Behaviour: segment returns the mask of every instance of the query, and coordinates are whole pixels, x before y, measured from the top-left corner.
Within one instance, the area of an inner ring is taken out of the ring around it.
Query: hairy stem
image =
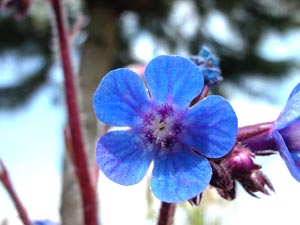
[[[25,208],[21,202],[16,192],[10,179],[9,174],[4,164],[0,158],[0,180],[5,188],[9,194],[16,208],[20,218],[24,225],[31,225],[31,220],[30,220],[26,210]]]
[[[84,218],[84,225],[98,225],[97,212],[97,199],[95,190],[89,172],[86,155],[84,147],[78,108],[76,87],[75,87],[74,74],[70,57],[68,37],[65,28],[62,6],[62,2],[59,0],[51,0],[51,5],[53,9],[56,24],[59,43],[60,51],[65,81],[65,90],[69,123],[70,128],[72,148],[71,149],[74,163],[75,171],[78,181],[80,189],[81,195]]]
[[[172,225],[173,223],[175,212],[176,204],[169,203],[163,202],[162,201],[161,205],[159,217],[157,225]]]
[[[252,137],[265,132],[271,129],[272,129],[274,122],[264,122],[266,123],[261,123],[253,125],[243,126],[245,127],[240,127],[238,130],[238,134],[237,139],[238,141],[242,141],[244,140]]]

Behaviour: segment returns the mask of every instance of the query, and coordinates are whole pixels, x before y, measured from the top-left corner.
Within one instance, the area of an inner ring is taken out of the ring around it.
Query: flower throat
[[[182,124],[179,120],[171,105],[165,104],[161,106],[157,106],[153,107],[152,111],[146,114],[143,120],[143,130],[146,139],[149,143],[158,145],[162,148],[171,148],[175,143],[179,134],[181,133],[182,128]]]

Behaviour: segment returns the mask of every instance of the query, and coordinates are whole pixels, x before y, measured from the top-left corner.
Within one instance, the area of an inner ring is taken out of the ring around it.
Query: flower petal
[[[120,184],[125,185],[130,185],[135,184],[141,181],[146,174],[150,164],[153,158],[153,152],[150,146],[146,146],[143,141],[134,130],[125,130],[121,131],[113,131],[106,134],[102,136],[98,142],[96,156],[97,154],[97,161],[100,168],[107,177],[113,181]]]
[[[172,203],[176,203],[180,202],[185,201],[194,197],[204,191],[208,185],[210,181],[212,173],[212,170],[208,160],[198,155],[191,151],[191,149],[183,145],[177,144],[176,149],[168,150],[171,152],[165,153],[168,157],[157,157],[154,162],[154,167],[151,180],[151,185],[152,191],[156,197],[162,201]]]
[[[179,56],[158,56],[148,63],[145,73],[145,77],[152,97],[156,102],[160,104],[169,103],[177,106],[183,109],[187,108],[192,100],[201,92],[204,83],[203,76],[200,70],[189,60]]]
[[[182,136],[180,136],[180,140],[190,146],[193,147],[202,154],[207,157],[212,158],[218,158],[223,156],[227,154],[231,149],[235,143],[237,134],[238,127],[236,114],[229,103],[223,98],[219,96],[210,96],[205,99],[197,104],[189,110],[185,117],[182,119],[184,124],[184,130]]]
[[[290,152],[294,152],[300,150],[300,118],[299,118],[295,120],[287,125],[287,126],[280,130],[277,130],[280,134],[284,140],[286,145]]]
[[[293,89],[291,93],[290,92],[289,100],[291,98],[296,94],[300,92],[300,83],[298,83]]]
[[[144,107],[146,106],[149,101],[149,95],[147,94],[145,86],[141,78],[135,73],[125,68],[111,71],[104,77],[102,81],[99,85],[94,95],[94,109],[98,118],[103,122],[113,126],[137,126],[140,122],[140,117],[143,112]]]
[[[300,92],[298,92],[292,96],[288,101],[279,116],[275,123],[274,128],[275,130],[279,130],[285,128],[288,124],[292,122],[296,119],[300,117]]]
[[[296,180],[300,182],[300,163],[299,154],[292,155],[286,145],[283,138],[282,137],[279,132],[275,130],[273,133],[275,142],[276,143],[279,150],[279,152],[289,170],[291,174]]]

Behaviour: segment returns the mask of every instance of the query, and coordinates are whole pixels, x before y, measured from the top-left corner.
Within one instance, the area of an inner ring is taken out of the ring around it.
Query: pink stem
[[[13,186],[7,170],[4,164],[0,158],[0,180],[5,188],[9,194],[16,208],[20,218],[24,225],[32,225],[31,220],[30,220],[26,210],[22,203],[21,202]]]
[[[97,210],[97,198],[95,190],[89,172],[86,155],[84,148],[83,138],[82,134],[80,121],[79,116],[79,112],[77,102],[77,96],[74,79],[74,74],[70,58],[68,38],[65,28],[62,6],[62,0],[51,0],[50,2],[53,9],[58,33],[60,52],[64,74],[65,82],[65,89],[67,106],[68,112],[69,124],[71,133],[72,155],[75,168],[75,172],[77,177],[80,189],[81,195],[84,219],[84,225],[98,225]]]
[[[263,123],[252,125],[245,126],[238,129],[238,132],[237,141],[241,141],[252,137],[265,132],[271,129],[272,129],[274,122],[266,122],[264,123]]]

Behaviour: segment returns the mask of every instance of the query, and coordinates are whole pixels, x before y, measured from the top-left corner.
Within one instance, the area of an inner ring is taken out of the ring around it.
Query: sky
[[[63,143],[62,135],[63,133],[64,113],[61,107],[53,107],[52,100],[52,90],[47,87],[42,87],[25,106],[13,111],[6,111],[0,110],[0,125],[1,123],[0,134],[1,139],[0,146],[0,155],[8,170],[16,190],[24,204],[28,209],[30,217],[36,219],[50,218],[58,221],[57,207],[59,202],[59,195],[61,184],[60,172]],[[16,218],[16,213],[5,191],[1,185],[0,192],[0,218],[15,218],[11,224],[19,224]]]
[[[49,219],[55,221],[59,221],[59,207],[60,203],[62,156],[64,147],[63,138],[63,129],[65,121],[65,110],[63,103],[54,105],[53,101],[57,96],[56,90],[46,85],[39,89],[25,105],[13,111],[0,109],[0,156],[8,168],[16,190],[29,213],[31,219]],[[262,196],[258,199],[252,198],[239,187],[237,200],[230,202],[219,202],[219,198],[215,197],[217,204],[207,204],[205,217],[208,222],[214,220],[217,215],[221,217],[222,225],[275,224],[283,223],[291,225],[298,224],[298,208],[288,205],[300,202],[300,184],[293,179],[279,156],[275,155],[267,158],[257,158],[257,162],[262,164],[265,174],[271,179],[276,192],[269,196]],[[299,71],[294,71],[283,80],[272,81],[261,79],[244,80],[244,87],[264,90],[269,95],[276,100],[276,104],[268,102],[266,98],[258,98],[245,93],[240,87],[225,82],[224,87],[227,91],[227,95],[238,116],[240,126],[261,122],[275,120],[283,106],[291,90],[300,80]],[[145,196],[149,185],[146,179],[134,186],[126,187],[118,185],[108,180],[104,175],[100,174],[99,184],[101,219],[103,225],[118,224],[154,224],[152,219],[146,219],[148,211],[145,204],[146,200]],[[284,57],[292,57],[300,61],[299,41],[300,31],[293,31],[283,36],[276,34],[270,34],[261,48],[262,54],[274,60]],[[9,218],[10,224],[17,225],[21,224],[14,208],[5,190],[0,186],[0,223],[3,218]],[[142,59],[150,60],[157,53],[156,49],[150,47],[151,39],[145,34],[137,38],[137,44],[133,51]],[[8,74],[0,77],[0,85],[16,82],[16,77],[9,74],[17,74],[10,64],[0,60],[3,74]],[[213,34],[213,27],[220,29],[228,30],[226,22],[222,21],[222,15],[214,14],[211,19],[211,30]],[[184,209],[180,206],[176,213],[175,225],[184,224],[185,216]],[[61,72],[59,67],[53,71],[53,79],[61,80]],[[159,206],[158,200],[154,198],[153,207],[156,214]],[[231,37],[230,36],[219,41],[227,42]],[[24,65],[35,63],[26,61]],[[185,8],[182,13],[189,12]],[[11,60],[8,56],[7,60]]]

